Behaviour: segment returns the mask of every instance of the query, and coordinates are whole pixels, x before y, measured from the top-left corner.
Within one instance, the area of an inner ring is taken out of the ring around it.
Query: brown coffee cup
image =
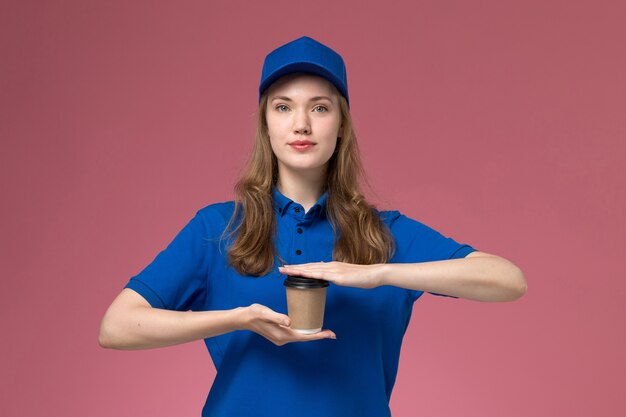
[[[288,315],[291,321],[291,328],[294,330],[304,334],[313,334],[322,331],[326,298],[326,288],[329,284],[328,281],[297,276],[288,276],[283,283],[286,288],[286,292],[288,311]]]

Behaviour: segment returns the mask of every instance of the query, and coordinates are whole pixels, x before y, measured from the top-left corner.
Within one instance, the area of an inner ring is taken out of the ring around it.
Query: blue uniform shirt
[[[424,292],[389,286],[368,289],[340,286],[329,283],[323,328],[336,332],[337,338],[275,345],[260,335],[248,330],[235,331],[204,340],[217,372],[202,412],[202,416],[221,417],[341,416],[390,417],[389,401],[396,377],[402,339],[410,319],[413,304]],[[273,271],[262,277],[241,276],[227,264],[226,245],[233,240],[218,241],[234,210],[234,201],[210,204],[199,210],[163,251],[125,286],[139,293],[155,308],[183,311],[226,310],[258,303],[287,315],[286,292],[283,283],[286,276],[278,272],[280,261],[276,257]],[[331,262],[334,240],[333,231],[325,212],[327,193],[305,214],[303,206],[287,198],[275,186],[272,191],[277,227],[276,248],[286,264],[317,262]],[[378,211],[396,239],[397,250],[389,263],[414,263],[464,257],[476,249],[444,236],[431,228],[396,211]]]

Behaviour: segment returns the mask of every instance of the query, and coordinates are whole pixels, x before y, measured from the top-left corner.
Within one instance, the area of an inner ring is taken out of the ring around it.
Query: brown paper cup
[[[306,334],[313,334],[322,331],[326,298],[326,288],[328,285],[328,281],[289,276],[285,281],[288,311],[288,315],[291,321],[291,328],[296,331]]]

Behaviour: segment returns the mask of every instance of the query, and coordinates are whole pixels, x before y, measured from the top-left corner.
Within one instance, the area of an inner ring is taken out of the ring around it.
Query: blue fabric
[[[410,320],[413,304],[424,292],[389,286],[365,289],[330,284],[327,288],[324,328],[333,330],[338,338],[293,343],[277,346],[258,334],[243,329],[204,340],[217,372],[202,412],[203,417],[238,416],[276,417],[297,415],[301,417],[390,416],[389,401],[396,377],[402,339]],[[278,272],[279,261],[277,257],[272,272],[262,277],[241,276],[226,264],[226,248],[229,240],[218,240],[234,210],[234,201],[214,203],[200,209],[167,247],[139,274],[131,278],[126,286],[141,294],[153,307],[183,311],[226,310],[257,303],[287,315],[284,275]],[[327,193],[305,214],[303,206],[289,199],[274,188],[273,193],[278,232],[273,242],[287,265],[332,260],[333,232],[325,212]],[[396,239],[397,251],[389,263],[414,263],[464,257],[476,249],[444,236],[431,228],[396,211],[379,211],[380,215]]]

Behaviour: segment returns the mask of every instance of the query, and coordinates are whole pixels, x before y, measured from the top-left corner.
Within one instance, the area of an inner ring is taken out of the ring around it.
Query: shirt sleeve
[[[399,212],[396,211],[395,218],[392,223],[391,230],[396,239],[397,249],[396,262],[401,263],[413,263],[462,258],[477,250],[468,244],[458,242],[451,237],[446,236],[432,228]],[[411,290],[407,290],[414,301],[422,295],[424,291]],[[457,296],[428,292],[433,295],[457,298]]]
[[[207,293],[208,279],[208,267],[210,263],[210,249],[206,221],[199,210],[195,215],[163,250],[138,274],[132,277],[124,288],[129,288],[139,293],[150,303],[152,307],[177,311],[200,310],[204,308]]]

